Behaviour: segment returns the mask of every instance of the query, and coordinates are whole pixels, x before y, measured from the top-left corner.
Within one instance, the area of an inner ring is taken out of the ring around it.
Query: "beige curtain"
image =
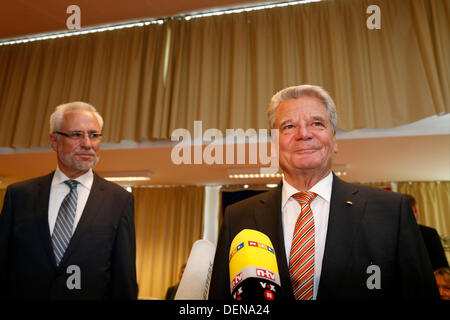
[[[135,213],[136,245],[137,249],[136,264],[139,289],[139,299],[149,298],[164,299],[167,288],[177,283],[180,268],[182,264],[187,262],[192,245],[197,240],[201,239],[203,226],[203,209],[204,187],[177,187],[175,188],[134,188],[133,193],[135,197]]]
[[[450,112],[450,2],[440,0],[377,0],[381,16],[381,30],[370,30],[366,27],[367,7],[374,3],[370,0],[329,0],[321,2],[186,20],[168,20],[161,25],[154,25],[59,39],[41,41],[0,47],[0,146],[47,146],[47,118],[57,104],[71,100],[84,100],[94,104],[105,117],[105,142],[115,142],[125,139],[158,138],[167,139],[175,128],[192,129],[194,120],[203,120],[203,129],[217,128],[223,131],[227,128],[267,128],[265,112],[271,96],[277,91],[287,86],[308,83],[321,85],[331,93],[337,105],[341,128],[347,130],[368,127],[380,128],[402,125],[436,114]]]
[[[446,181],[442,182],[400,182],[397,184],[398,192],[406,194],[411,194],[416,200],[419,213],[419,223],[435,228],[437,230],[441,237],[450,237],[450,181]]]
[[[162,57],[164,42],[165,27],[160,25],[151,25],[145,28],[134,28],[49,40],[0,47],[0,146],[41,146],[48,145],[48,120],[56,105],[70,101],[85,101],[94,105],[105,119],[104,133],[107,141],[118,142],[123,139],[137,140],[141,137],[146,137],[148,128],[152,128],[154,123],[159,123],[164,117],[155,117],[156,100],[164,85],[161,77]]]
[[[4,188],[0,188],[0,214],[3,207],[4,201],[4,197],[6,193],[6,189]]]
[[[367,182],[365,183],[360,183],[363,185],[369,186],[376,187],[387,190],[392,191],[392,186],[390,182]]]
[[[272,94],[285,87],[302,83],[309,83],[321,85],[330,91],[337,104],[341,128],[349,130],[366,127],[389,127],[407,123],[441,112],[448,112],[450,63],[450,50],[449,5],[441,1],[379,1],[382,17],[382,30],[367,30],[365,9],[373,2],[357,0],[343,1],[328,1],[239,14],[171,22],[173,50],[171,65],[175,68],[171,83],[176,96],[169,108],[175,116],[180,112],[183,116],[174,118],[170,129],[181,127],[192,129],[193,120],[201,119],[205,127],[228,128],[265,128],[267,123],[265,112]]]

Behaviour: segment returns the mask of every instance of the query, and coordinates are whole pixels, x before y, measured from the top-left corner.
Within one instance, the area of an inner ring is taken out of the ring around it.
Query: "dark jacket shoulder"
[[[242,208],[253,207],[257,204],[262,203],[266,203],[272,201],[274,197],[276,197],[280,192],[281,190],[279,185],[276,189],[270,190],[250,197],[232,204],[227,207],[228,208],[232,211],[242,209]]]
[[[28,188],[43,184],[50,183],[52,180],[54,173],[55,172],[50,172],[52,173],[41,176],[13,183],[8,186],[8,189],[13,190],[19,190],[28,189]]]
[[[358,193],[362,196],[372,199],[376,201],[380,200],[384,201],[385,200],[395,200],[399,201],[403,195],[399,193],[390,191],[379,187],[369,186],[360,184],[352,183],[347,182],[335,176],[333,180],[333,193],[338,189],[343,188],[352,190],[354,193]]]
[[[94,171],[94,182],[95,184],[96,182],[99,187],[104,189],[108,189],[108,192],[110,192],[116,195],[119,195],[127,197],[133,197],[132,193],[128,192],[126,189],[119,185],[113,182],[111,182],[103,178],[96,173]]]

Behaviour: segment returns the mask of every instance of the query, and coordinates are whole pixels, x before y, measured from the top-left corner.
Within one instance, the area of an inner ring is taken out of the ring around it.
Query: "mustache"
[[[94,150],[90,149],[86,149],[88,150],[78,150],[73,153],[73,155],[86,154],[92,155],[93,156],[97,156],[97,155]]]

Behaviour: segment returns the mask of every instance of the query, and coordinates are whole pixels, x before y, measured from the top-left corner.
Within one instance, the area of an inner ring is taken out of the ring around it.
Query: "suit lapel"
[[[78,245],[83,236],[88,230],[88,226],[92,224],[92,222],[95,218],[99,212],[101,207],[99,204],[102,203],[104,195],[104,184],[101,178],[94,173],[94,178],[92,186],[90,191],[89,196],[82,214],[72,237],[64,255],[61,261],[60,266],[64,265]]]
[[[256,224],[258,229],[269,237],[273,245],[275,250],[281,283],[281,287],[283,291],[284,295],[283,299],[289,299],[294,297],[293,294],[285,251],[284,240],[284,236],[282,224],[281,203],[281,183],[277,189],[267,192],[264,198],[260,199],[259,205],[255,208],[254,215]]]
[[[51,240],[48,217],[48,212],[50,193],[51,185],[54,173],[53,171],[51,174],[45,176],[39,181],[37,185],[38,189],[37,194],[38,195],[37,202],[37,211],[38,223],[40,232],[41,240],[47,253],[49,258],[53,265],[56,265]]]
[[[328,299],[338,296],[338,290],[348,268],[350,258],[354,240],[358,230],[364,210],[365,202],[358,197],[358,190],[356,185],[347,183],[341,180],[334,175],[333,182],[328,225],[322,268],[317,299]]]

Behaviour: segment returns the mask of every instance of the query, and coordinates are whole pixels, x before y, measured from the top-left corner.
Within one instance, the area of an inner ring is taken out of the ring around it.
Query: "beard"
[[[98,163],[99,157],[95,152],[95,151],[91,149],[89,150],[76,150],[73,152],[69,154],[63,154],[61,149],[59,147],[58,149],[58,157],[63,164],[67,167],[75,170],[82,171],[87,171],[92,168]],[[91,156],[95,157],[90,161],[81,161],[77,160],[75,156],[80,153],[93,155]]]

